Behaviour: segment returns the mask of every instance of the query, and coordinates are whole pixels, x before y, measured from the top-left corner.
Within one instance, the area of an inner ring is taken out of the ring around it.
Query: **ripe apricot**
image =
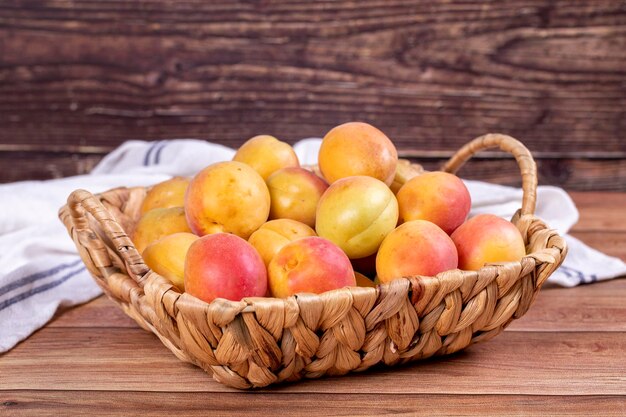
[[[132,240],[137,250],[142,253],[148,245],[168,235],[180,232],[192,233],[187,221],[183,207],[171,207],[169,208],[158,208],[150,210],[141,217],[136,226],[133,235]]]
[[[330,130],[323,139],[319,152],[318,159],[319,167],[325,179],[331,184],[342,178],[361,175],[373,177],[383,182],[387,185],[391,185],[394,179],[398,157],[396,148],[388,137],[378,129],[371,125],[360,122],[350,122],[338,126]]]
[[[270,135],[260,135],[252,138],[245,142],[237,151],[233,160],[247,164],[260,174],[265,181],[274,172],[282,168],[299,166],[299,161],[292,147],[287,143],[281,141]]]
[[[329,241],[319,237],[306,237],[292,242],[284,246],[272,260],[268,268],[270,289],[273,296],[283,298],[300,292],[319,293],[348,286],[356,286],[355,275],[349,260],[345,254],[336,246]]]
[[[489,214],[482,214],[471,218],[457,229],[451,236],[456,246],[459,257],[459,268],[466,270],[477,270],[489,263],[501,263],[521,260],[526,254],[525,245],[520,232],[514,224],[497,216]]]
[[[338,246],[351,258],[362,258],[375,253],[385,236],[395,228],[398,218],[398,205],[395,197],[389,188],[382,182],[374,178],[366,176],[355,176],[341,179],[331,185],[319,201],[316,216],[316,230],[319,236],[330,240]]]
[[[199,237],[191,233],[175,233],[164,237],[146,247],[142,254],[144,261],[152,270],[170,281],[182,292],[184,291],[184,265],[187,252],[192,243]]]
[[[184,196],[190,181],[190,179],[185,177],[174,177],[166,181],[156,184],[149,189],[143,202],[141,208],[141,214],[144,214],[150,210],[155,208],[184,207]]]
[[[397,194],[397,198],[399,206],[400,222],[415,220],[427,220],[436,224],[447,233],[451,233],[464,222],[471,208],[471,200],[469,192],[461,179],[452,174],[444,172],[429,172],[414,177],[401,187]]]
[[[264,224],[250,236],[249,241],[257,250],[261,256],[266,266],[268,266],[273,257],[278,253],[283,246],[297,239],[305,237],[316,236],[315,231],[307,225],[291,219],[276,219],[268,222]]]
[[[403,224],[387,235],[378,252],[376,262],[377,275],[380,283],[387,283],[397,278],[417,275],[432,276],[444,271],[457,268],[458,262],[458,257],[456,248],[453,241],[443,230],[433,223],[423,220],[413,220]]]
[[[201,236],[207,234],[223,232],[232,233],[246,239],[268,219],[270,204],[270,196],[266,184],[258,173],[246,164],[234,161],[214,163],[198,173],[191,182],[187,191],[185,201],[185,210],[189,224],[194,233]]]
[[[328,184],[322,179],[313,173],[305,169],[297,167],[279,169],[267,179],[267,185],[271,196],[270,219],[279,219],[283,218],[295,220],[305,224],[311,227],[315,226],[316,209],[320,198],[328,187]]]

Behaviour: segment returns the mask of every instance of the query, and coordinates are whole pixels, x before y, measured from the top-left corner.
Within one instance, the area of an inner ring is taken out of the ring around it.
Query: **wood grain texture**
[[[513,322],[505,331],[544,331],[559,332],[578,331],[626,332],[626,305],[622,296],[626,293],[626,279],[618,279],[600,283],[596,285],[586,285],[575,289],[565,288],[547,285],[539,294],[532,308],[521,318]]]
[[[617,257],[625,261],[626,261],[626,233],[618,231],[607,232],[603,231],[585,232],[580,232],[575,230],[571,234],[591,247],[599,250],[607,255]]]
[[[162,416],[165,410],[176,410],[176,415],[195,416],[230,416],[242,414],[241,402],[246,402],[245,414],[257,416],[271,416],[284,415],[309,417],[314,410],[315,415],[366,416],[403,415],[474,416],[479,409],[482,416],[506,417],[536,415],[582,416],[599,415],[609,417],[623,416],[626,412],[626,396],[569,396],[479,395],[394,395],[378,394],[373,402],[371,395],[362,393],[334,394],[330,393],[301,395],[290,393],[223,393],[208,400],[205,393],[138,392],[30,391],[0,391],[0,414],[15,417],[38,415],[42,417],[63,415],[80,416],[86,415],[111,416],[128,416],[128,409],[141,410],[141,416]]]
[[[125,314],[118,306],[105,296],[101,296],[80,306],[59,311],[47,326],[51,328],[80,327],[89,327],[94,328],[101,327],[105,328],[112,327],[139,328],[136,322]]]
[[[42,180],[54,178],[60,178],[75,175],[86,174],[98,163],[103,156],[99,154],[75,153],[65,152],[53,153],[37,151],[29,152],[22,152],[0,152],[0,166],[3,168],[0,172],[0,183],[27,180]]]
[[[626,348],[626,332],[523,332],[507,331],[487,343],[474,345],[459,354],[394,368],[379,368],[350,376],[306,381],[291,385],[274,387],[257,392],[288,392],[309,393],[314,392],[343,393],[362,392],[395,394],[505,394],[542,395],[549,391],[553,395],[623,395],[626,391],[626,363],[620,360]],[[0,363],[0,390],[14,389],[43,390],[130,390],[180,392],[232,392],[231,388],[217,383],[198,368],[182,363],[161,345],[155,336],[137,328],[44,328],[22,344],[2,356]]]
[[[560,186],[568,190],[588,191],[592,190],[621,191],[626,190],[626,159],[579,159],[563,157],[564,158],[536,158],[539,184]],[[513,160],[506,158],[487,158],[474,157],[457,173],[463,178],[519,187],[521,183],[519,170]],[[438,170],[446,159],[438,159],[412,158],[416,162],[420,163],[428,170]]]
[[[522,139],[534,152],[548,152],[567,159],[545,168],[563,185],[587,190],[592,182],[603,189],[626,189],[623,161],[599,162],[595,157],[623,159],[626,152],[624,108],[626,104],[626,10],[620,1],[575,1],[524,0],[517,2],[408,1],[318,2],[265,1],[261,2],[141,1],[134,2],[50,1],[35,2],[17,0],[0,6],[0,144],[24,150],[80,149],[86,146],[109,150],[127,138],[158,139],[196,137],[234,146],[259,133],[270,133],[289,141],[322,134],[337,124],[351,120],[365,120],[381,128],[403,149],[453,150],[477,135],[498,130]],[[71,172],[65,161],[59,161],[60,168],[38,172],[25,171],[20,178],[52,176]]]
[[[626,231],[626,218],[624,214],[626,207],[626,193],[583,192],[574,192],[570,194],[578,209],[580,214],[579,222],[573,228],[574,231],[593,231],[605,233],[622,232]]]

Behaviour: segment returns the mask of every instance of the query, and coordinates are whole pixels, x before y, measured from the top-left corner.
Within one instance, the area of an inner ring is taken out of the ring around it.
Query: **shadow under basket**
[[[146,194],[146,188],[118,188],[96,195],[83,190],[74,191],[59,214],[89,271],[103,291],[143,328],[154,333],[179,359],[199,366],[220,383],[240,389],[263,387],[276,383],[361,371],[379,363],[393,365],[458,351],[474,343],[488,340],[501,332],[511,321],[524,315],[549,275],[561,264],[566,254],[565,241],[534,215],[537,181],[536,166],[529,151],[517,140],[501,134],[487,134],[467,143],[441,169],[454,174],[475,152],[494,147],[513,154],[521,170],[523,190],[522,207],[512,219],[524,238],[527,255],[520,261],[486,266],[478,271],[451,270],[432,277],[422,276],[406,277],[372,288],[349,287],[320,294],[300,294],[286,298],[247,298],[237,302],[220,299],[207,303],[185,293],[181,293],[167,280],[148,268],[128,237],[139,215],[139,209]]]

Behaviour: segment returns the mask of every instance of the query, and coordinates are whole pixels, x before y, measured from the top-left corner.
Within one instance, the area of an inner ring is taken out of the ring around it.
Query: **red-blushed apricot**
[[[191,233],[175,233],[164,237],[146,247],[142,254],[145,263],[155,272],[172,282],[178,288],[180,292],[184,292],[184,265],[187,252],[192,243],[199,237]]]
[[[381,283],[387,283],[397,278],[412,276],[416,275],[433,276],[441,272],[457,268],[458,260],[457,250],[451,238],[435,224],[424,220],[413,220],[403,224],[387,235],[379,249],[376,261],[377,276]]]
[[[459,268],[465,270],[478,270],[486,264],[519,261],[526,255],[525,245],[521,233],[514,224],[497,216],[489,214],[482,214],[471,218],[457,229],[451,237],[455,244],[459,255]]]
[[[292,147],[288,143],[280,141],[273,136],[265,135],[260,135],[252,138],[245,142],[237,151],[233,160],[247,164],[260,174],[265,181],[273,173],[281,168],[290,167],[299,167],[299,161]]]
[[[218,297],[234,301],[238,301],[245,297],[260,297],[266,295],[267,285],[267,274],[265,266],[259,254],[249,243],[235,235],[223,233],[219,233],[204,236],[192,243],[187,252],[185,264],[185,291],[190,294],[209,303]]]
[[[269,218],[274,219],[286,218],[298,221],[311,227],[315,227],[315,222],[316,210],[319,200],[328,187],[328,184],[322,179],[313,173],[305,169],[297,167],[283,168],[273,173],[267,180],[267,185],[270,193],[271,201],[270,213]]]
[[[184,209],[183,207],[171,207],[169,208],[157,208],[149,211],[141,217],[136,226],[133,235],[132,240],[139,253],[142,253],[148,245],[168,235],[181,232],[191,233],[192,232],[187,222]]]
[[[271,260],[279,251],[285,245],[297,239],[305,237],[316,236],[315,231],[307,225],[297,221],[289,219],[276,219],[268,222],[264,224],[250,236],[248,242],[254,246],[261,256],[266,266],[268,266]]]
[[[319,152],[318,159],[319,167],[325,179],[331,184],[342,178],[363,175],[373,177],[383,182],[389,186],[394,179],[398,157],[396,148],[386,135],[378,129],[366,123],[358,122],[350,122],[338,126],[330,130],[323,139]]]
[[[400,222],[405,222],[413,220],[427,220],[436,224],[449,234],[464,222],[470,210],[471,200],[469,192],[461,179],[452,174],[444,172],[428,172],[412,178],[398,191],[397,198],[399,206]]]
[[[366,176],[356,176],[341,179],[332,184],[323,195],[318,204],[316,215],[316,230],[319,236],[328,239],[338,246],[351,258],[362,258],[375,253],[385,236],[395,228],[398,218],[398,206],[395,196],[384,183],[374,178]]]
[[[268,268],[270,289],[273,296],[282,298],[302,292],[313,293],[320,293],[348,286],[356,286],[355,275],[349,260],[345,254],[336,246],[329,241],[318,237],[306,237],[292,242],[286,245],[274,256]]]
[[[270,196],[266,184],[258,173],[246,164],[234,161],[212,164],[198,173],[192,180],[188,188],[185,199],[185,210],[189,225],[194,233],[201,236],[208,234],[224,232],[231,233],[246,239],[268,219],[270,204]]]
[[[183,207],[185,194],[190,181],[190,179],[185,177],[174,177],[166,181],[156,184],[149,189],[143,202],[141,208],[141,215],[155,208]]]

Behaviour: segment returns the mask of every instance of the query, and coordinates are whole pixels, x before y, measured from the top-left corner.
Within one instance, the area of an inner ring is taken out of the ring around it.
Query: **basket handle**
[[[496,133],[491,133],[476,138],[465,145],[460,149],[442,166],[441,170],[450,173],[456,173],[470,157],[480,151],[491,148],[497,148],[514,156],[519,166],[522,178],[522,188],[523,192],[521,214],[524,215],[534,215],[536,204],[537,176],[537,169],[536,164],[530,152],[521,142],[510,136]]]
[[[126,233],[114,217],[110,213],[102,203],[99,198],[85,190],[80,189],[71,193],[67,200],[69,212],[73,225],[77,233],[82,233],[87,236],[87,240],[82,239],[81,243],[87,245],[91,252],[97,253],[102,246],[102,242],[98,236],[90,227],[87,213],[91,214],[114,245],[117,252],[127,265],[133,279],[143,288],[144,277],[149,270],[133,243]]]

